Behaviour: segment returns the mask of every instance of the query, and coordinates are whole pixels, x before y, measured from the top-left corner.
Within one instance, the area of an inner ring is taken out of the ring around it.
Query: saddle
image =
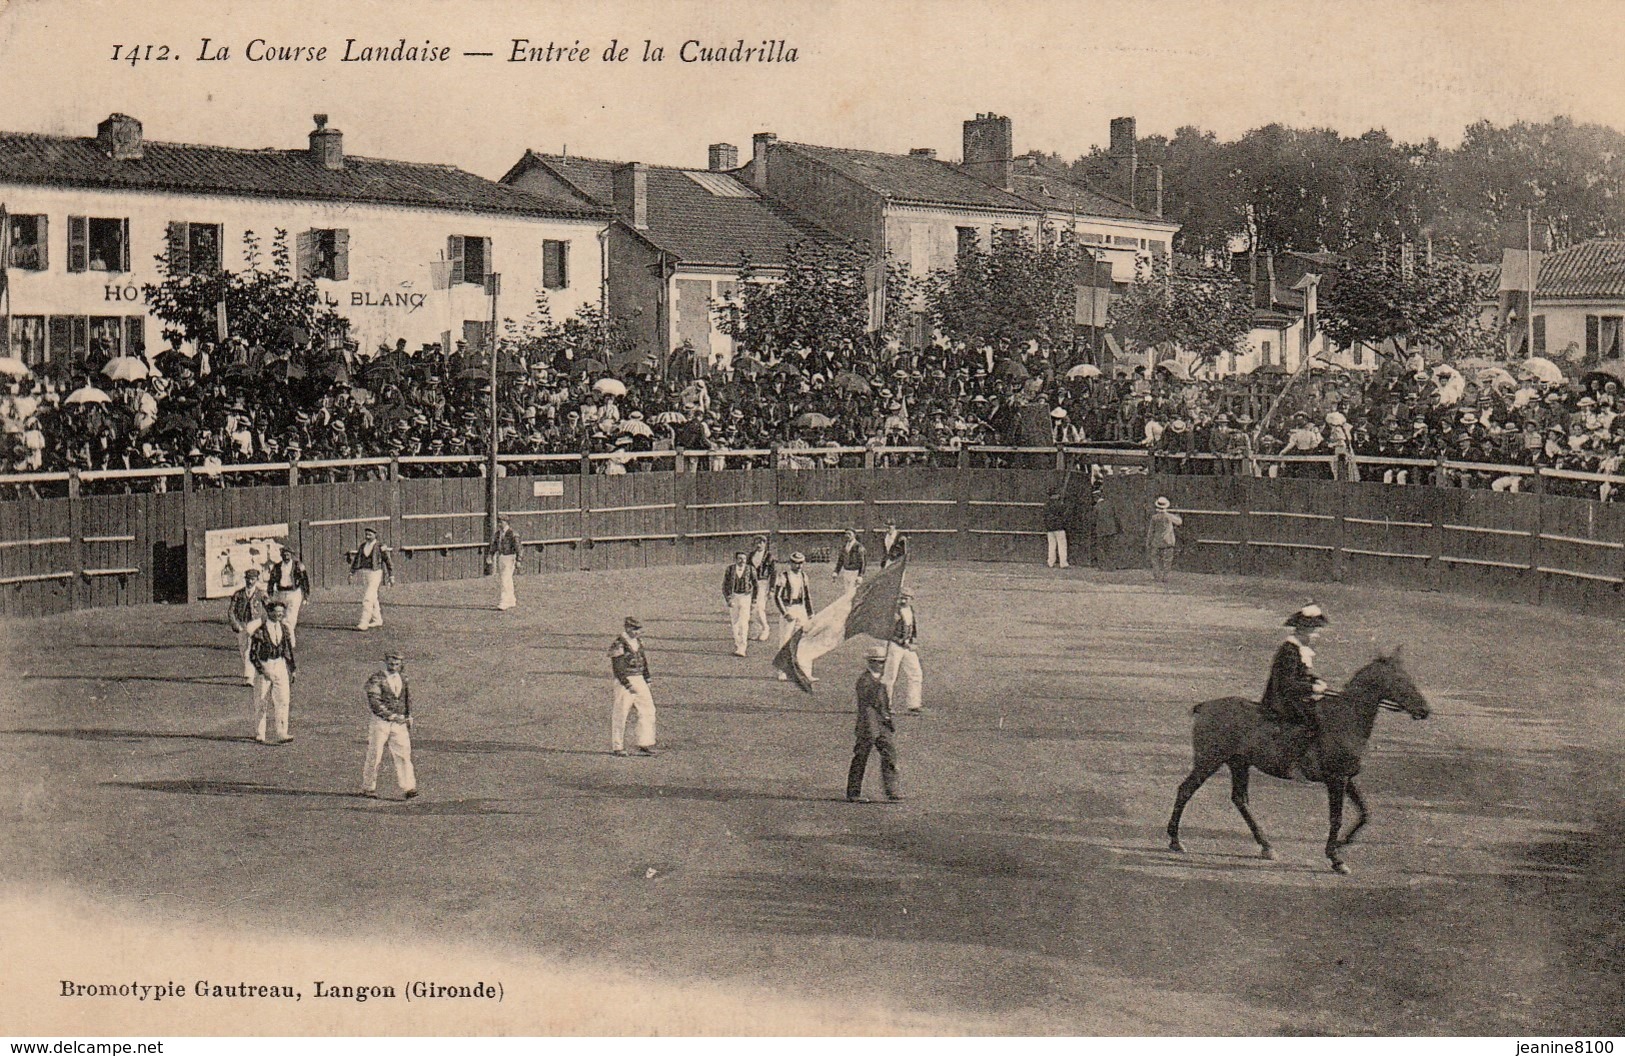
[[[1253,749],[1254,766],[1273,776],[1288,780],[1321,783],[1324,779],[1316,731],[1301,723],[1289,722],[1270,715],[1264,715]]]

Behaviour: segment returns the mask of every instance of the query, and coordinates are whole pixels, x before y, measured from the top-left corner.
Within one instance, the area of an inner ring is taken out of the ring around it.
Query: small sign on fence
[[[533,482],[532,487],[533,497],[562,497],[564,493],[564,482],[560,480],[539,480]]]
[[[206,570],[205,597],[213,599],[231,595],[243,585],[243,572],[252,567],[261,570],[281,553],[283,542],[290,533],[287,523],[212,530],[205,532],[205,566]]]

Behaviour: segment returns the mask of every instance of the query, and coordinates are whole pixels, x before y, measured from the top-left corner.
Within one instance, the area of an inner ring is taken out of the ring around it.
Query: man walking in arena
[[[765,536],[757,536],[753,542],[753,549],[747,561],[756,577],[756,586],[752,602],[750,635],[757,641],[769,641],[770,631],[767,614],[767,601],[776,584],[776,565]]]
[[[520,546],[517,534],[506,517],[498,516],[497,526],[487,550],[488,571],[493,567],[499,579],[499,597],[496,607],[498,611],[505,611],[517,605],[514,582],[514,578]]]
[[[267,567],[267,587],[273,599],[283,602],[286,606],[285,626],[297,645],[297,624],[303,604],[310,599],[311,588],[308,570],[297,554],[283,546],[277,560]]]
[[[410,687],[405,675],[405,659],[398,651],[386,655],[384,669],[371,674],[365,685],[370,715],[367,750],[365,755],[360,796],[377,799],[376,787],[379,768],[386,746],[392,756],[396,779],[405,799],[415,798],[418,794],[411,754],[411,730],[413,725]]]
[[[912,593],[905,591],[899,595],[893,629],[886,647],[885,667],[882,679],[892,700],[898,701],[907,713],[919,713],[923,711],[921,695],[923,680],[917,649],[918,629]]]
[[[803,570],[805,558],[798,550],[791,555],[791,567],[780,574],[779,580],[774,589],[774,600],[782,619],[780,649],[789,641],[798,626],[805,625],[811,618],[812,607],[808,578]],[[789,676],[781,671],[778,676],[780,681],[787,681]]]
[[[869,755],[876,750],[880,753],[882,785],[886,799],[893,802],[901,800],[893,737],[895,729],[890,703],[890,695],[883,678],[887,657],[887,647],[875,646],[868,650],[866,657],[866,671],[858,677],[855,689],[857,707],[854,750],[847,778],[846,795],[847,802],[860,803],[871,802],[861,794]]]
[[[291,686],[296,670],[293,636],[284,622],[287,607],[282,601],[271,601],[266,608],[266,618],[251,635],[250,658],[255,673],[253,697],[256,726],[256,741],[263,744],[284,745],[293,739],[289,733]],[[273,719],[274,739],[267,740],[267,718]]]
[[[228,603],[228,615],[229,623],[236,635],[241,659],[244,684],[251,686],[255,684],[256,670],[250,658],[250,652],[253,634],[263,624],[266,614],[266,598],[260,587],[260,571],[256,568],[249,568],[243,572],[243,586],[232,595]]]
[[[734,655],[742,657],[747,655],[751,616],[751,609],[757,586],[755,574],[749,563],[747,552],[739,551],[734,554],[734,563],[725,570],[722,583],[722,590],[725,607],[729,613],[734,646]]]
[[[637,711],[636,738],[637,754],[641,756],[656,756],[656,713],[649,687],[650,676],[646,653],[639,637],[642,624],[635,617],[627,616],[623,625],[623,633],[616,638],[609,650],[615,687],[612,705],[611,752],[618,757],[628,755],[624,745],[624,732],[630,711]]]
[[[856,529],[847,528],[844,533],[843,543],[836,555],[832,577],[840,582],[842,594],[853,592],[862,580],[865,570],[866,550],[858,539]]]
[[[387,548],[378,541],[376,530],[369,527],[364,530],[364,540],[352,559],[350,573],[352,579],[358,571],[363,577],[364,593],[362,601],[362,613],[356,629],[364,631],[383,625],[379,595],[380,585],[393,585],[393,572]]]

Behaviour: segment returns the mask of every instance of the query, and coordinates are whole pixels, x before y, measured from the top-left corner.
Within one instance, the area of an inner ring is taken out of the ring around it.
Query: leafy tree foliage
[[[1436,256],[1432,262],[1391,252],[1343,259],[1321,285],[1320,318],[1327,336],[1346,348],[1357,341],[1376,346],[1389,339],[1406,349],[1421,347],[1437,350],[1449,356],[1497,355],[1501,346],[1501,331],[1481,321],[1482,304],[1495,298],[1495,286],[1483,271],[1455,257]]]
[[[155,315],[163,321],[162,335],[169,341],[214,342],[217,338],[217,305],[225,303],[229,336],[244,338],[249,344],[278,349],[300,343],[299,334],[309,341],[346,334],[349,322],[325,303],[315,282],[294,275],[285,229],[275,229],[267,268],[261,242],[253,231],[244,231],[246,269],[191,273],[184,260],[172,260],[168,249],[156,257],[162,281],[143,285],[144,297]]]
[[[767,282],[748,258],[742,258],[738,275],[737,306],[717,306],[718,328],[736,341],[736,353],[771,362],[794,348],[835,351],[860,347],[867,339],[870,313],[869,275],[872,263],[858,250],[807,241],[789,245],[782,274]]]
[[[1043,349],[1070,349],[1074,341],[1077,286],[1088,281],[1095,265],[1092,253],[1068,234],[1036,244],[1026,232],[1000,232],[991,247],[963,250],[953,271],[939,271],[925,279],[923,294],[933,325],[949,340],[973,349],[988,346],[1007,353],[1036,340]]]
[[[1252,308],[1249,287],[1229,272],[1188,265],[1173,266],[1165,260],[1155,260],[1140,269],[1134,284],[1111,305],[1110,324],[1126,341],[1131,351],[1141,352],[1154,347],[1174,347],[1208,361],[1239,349],[1251,326]]]

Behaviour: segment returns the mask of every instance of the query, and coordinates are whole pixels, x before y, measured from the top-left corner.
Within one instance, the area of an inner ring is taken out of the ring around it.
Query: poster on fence
[[[244,571],[251,567],[262,569],[281,554],[283,543],[289,533],[288,525],[284,523],[210,530],[205,533],[205,597],[211,599],[229,596],[242,586]]]

